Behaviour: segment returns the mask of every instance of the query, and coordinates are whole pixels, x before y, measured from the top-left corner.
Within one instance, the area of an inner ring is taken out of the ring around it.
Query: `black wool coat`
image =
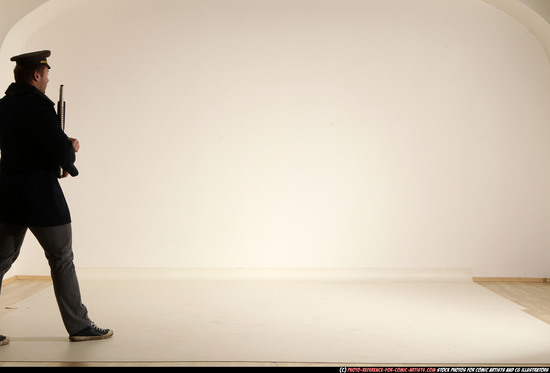
[[[38,89],[27,84],[12,83],[7,90],[5,96],[0,101],[0,222],[30,226],[56,226],[70,223],[71,219],[69,209],[58,179],[59,167],[67,166],[75,162],[75,153],[71,142],[62,130],[52,101]]]

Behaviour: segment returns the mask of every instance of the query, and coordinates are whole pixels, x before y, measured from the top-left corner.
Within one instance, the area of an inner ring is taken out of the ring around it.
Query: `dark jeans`
[[[52,227],[30,227],[0,223],[0,290],[3,277],[18,257],[27,229],[31,231],[43,248],[50,267],[55,296],[66,329],[69,334],[73,334],[91,325],[91,321],[88,317],[88,311],[82,303],[79,285],[73,261],[72,240],[72,233],[71,224]]]

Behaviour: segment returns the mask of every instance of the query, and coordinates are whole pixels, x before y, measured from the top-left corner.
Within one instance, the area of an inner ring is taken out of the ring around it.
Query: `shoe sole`
[[[69,337],[70,341],[77,342],[85,341],[98,340],[110,338],[113,334],[113,330],[109,330],[107,334],[99,336],[71,336]]]
[[[9,344],[10,340],[9,337],[6,337],[4,340],[0,341],[0,346]]]

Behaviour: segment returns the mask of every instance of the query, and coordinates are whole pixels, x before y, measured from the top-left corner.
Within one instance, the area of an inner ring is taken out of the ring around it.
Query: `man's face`
[[[46,91],[47,86],[49,82],[49,76],[48,78],[49,73],[49,69],[48,68],[44,68],[46,69],[43,69],[41,75],[40,73],[37,82],[38,87],[37,88],[43,93],[47,92]]]

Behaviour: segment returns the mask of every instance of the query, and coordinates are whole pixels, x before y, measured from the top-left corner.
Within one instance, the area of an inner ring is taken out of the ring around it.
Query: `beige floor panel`
[[[215,362],[377,364],[495,364],[499,365],[522,364],[550,365],[550,325],[522,311],[522,307],[470,281],[363,281],[281,281],[161,279],[87,278],[81,278],[82,293],[91,317],[100,326],[114,329],[114,337],[104,341],[70,343],[61,323],[51,286],[12,306],[0,315],[0,327],[2,334],[10,335],[11,343],[0,348],[0,362]]]

